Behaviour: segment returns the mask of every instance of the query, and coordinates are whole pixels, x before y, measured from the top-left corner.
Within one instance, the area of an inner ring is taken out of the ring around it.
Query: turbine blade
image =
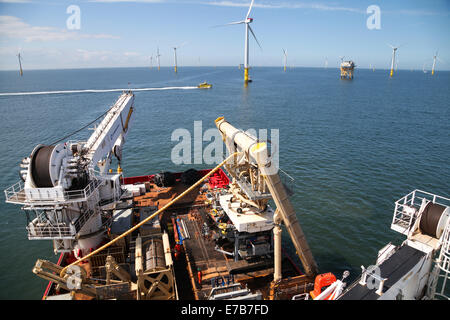
[[[248,12],[246,16],[246,19],[244,20],[247,20],[250,14],[254,1],[255,0],[252,0],[252,1],[249,8]]]
[[[250,26],[249,24],[248,27],[250,31],[257,43],[261,50],[262,50],[262,48],[259,42],[256,37],[256,36],[253,31],[251,27]]]
[[[231,25],[242,24],[246,22],[244,21],[236,21],[238,22],[233,22],[221,25],[212,26],[211,28],[215,28],[220,27]]]

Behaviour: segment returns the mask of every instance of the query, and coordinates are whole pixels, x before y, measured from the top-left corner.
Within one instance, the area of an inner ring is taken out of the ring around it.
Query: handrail
[[[60,275],[62,277],[66,274],[66,270],[70,267],[79,263],[91,257],[110,246],[114,243],[136,230],[159,214],[164,211],[195,188],[217,171],[221,167],[232,158],[242,152],[235,152],[228,157],[213,169],[207,174],[178,196],[164,206],[148,217],[128,230],[104,245],[85,256],[79,259],[68,265],[61,270]]]
[[[413,218],[418,219],[420,218],[420,214],[419,209],[421,207],[424,200],[430,202],[442,205],[450,208],[450,199],[428,192],[416,189],[411,192],[396,201],[391,226],[392,229],[401,233],[407,235],[413,226]],[[414,213],[408,209],[409,207],[413,208],[417,211]],[[419,216],[416,214],[419,213]]]
[[[15,184],[4,190],[6,199],[6,201],[15,201],[21,203],[39,202],[44,203],[51,203],[69,201],[79,200],[86,199],[94,192],[103,181],[99,179],[93,179],[84,189],[65,191],[62,194],[62,198],[58,199],[54,199],[46,197],[41,199],[39,196],[29,199],[25,193],[19,195],[20,192],[24,191],[24,184],[21,180]],[[52,188],[36,188],[37,192],[39,193],[44,190],[48,191]]]

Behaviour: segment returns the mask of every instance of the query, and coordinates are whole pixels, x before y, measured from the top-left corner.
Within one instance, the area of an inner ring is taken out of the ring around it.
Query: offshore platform
[[[349,60],[350,61],[342,61],[340,65],[340,78],[343,79],[349,79],[349,80],[353,79],[354,72],[354,68],[356,67],[355,63],[353,61]]]

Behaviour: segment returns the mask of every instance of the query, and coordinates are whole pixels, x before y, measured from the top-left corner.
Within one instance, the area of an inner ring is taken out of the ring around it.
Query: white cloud
[[[0,0],[0,3],[31,3],[31,0]]]
[[[12,16],[0,16],[0,37],[5,37],[15,39],[25,40],[26,42],[39,41],[62,41],[69,40],[92,39],[118,39],[118,37],[106,34],[84,34],[77,31],[70,31],[63,29],[58,29],[50,27],[31,26],[20,19],[20,18]]]
[[[365,13],[365,11],[357,8],[344,7],[338,6],[332,6],[324,4],[316,3],[305,3],[294,1],[296,2],[290,3],[286,2],[277,4],[267,2],[263,3],[254,3],[253,7],[257,8],[280,9],[312,9],[324,11],[344,11],[361,13]],[[208,1],[198,2],[198,4],[217,6],[236,7],[249,7],[250,1],[237,2],[233,1],[224,0],[222,1]]]
[[[88,2],[107,3],[115,3],[126,2],[145,3],[160,3],[167,2],[164,0],[89,0]]]
[[[19,50],[17,47],[11,46],[7,47],[0,47],[0,70],[15,70],[17,67],[17,53],[20,51],[23,58],[22,63],[24,69],[33,69],[78,68],[105,67],[133,67],[149,65],[150,61],[148,57],[139,52],[127,51],[103,50],[93,50],[81,48],[76,49],[24,47]]]

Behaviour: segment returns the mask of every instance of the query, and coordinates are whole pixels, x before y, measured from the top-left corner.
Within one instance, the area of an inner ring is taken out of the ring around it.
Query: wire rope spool
[[[419,226],[422,233],[438,239],[440,238],[445,227],[445,225],[450,215],[450,208],[433,202],[429,202],[425,207],[422,213]]]
[[[166,269],[166,264],[164,255],[164,251],[163,244],[162,240],[157,239],[153,239],[148,242],[148,246],[146,252],[146,271],[151,271],[162,270]]]
[[[38,188],[48,188],[55,187],[58,183],[59,176],[63,158],[67,156],[67,150],[64,144],[59,144],[55,145],[39,145],[35,147],[30,156],[31,160],[30,161],[29,172],[30,172],[33,184]]]

